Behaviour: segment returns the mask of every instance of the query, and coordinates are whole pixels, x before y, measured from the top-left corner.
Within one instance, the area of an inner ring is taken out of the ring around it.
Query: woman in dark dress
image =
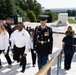
[[[74,31],[66,31],[66,35],[63,39],[63,41],[62,39],[64,50],[63,48],[64,52],[64,68],[65,70],[69,70],[71,67],[71,63],[74,53],[74,46],[73,45],[75,40],[74,35]]]

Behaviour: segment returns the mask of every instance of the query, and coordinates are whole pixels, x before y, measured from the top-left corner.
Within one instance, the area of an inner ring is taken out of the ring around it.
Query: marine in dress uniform
[[[3,24],[5,28],[9,34],[9,37],[11,35],[12,31],[11,25],[8,23],[5,22],[7,21],[3,21]]]
[[[26,56],[29,48],[29,44],[30,36],[28,32],[23,28],[23,24],[24,23],[20,22],[17,24],[17,28],[19,28],[12,33],[11,42],[11,47],[13,51],[14,56],[13,57],[15,61],[16,59],[19,63],[20,60],[20,66],[22,66],[22,68],[21,72],[24,72],[25,71],[26,63]],[[21,60],[20,58],[21,55]]]
[[[41,25],[36,27],[35,29],[34,42],[34,50],[36,50],[38,57],[38,66],[40,70],[42,67],[43,66],[47,63],[48,57],[49,52],[51,55],[52,51],[53,41],[52,33],[53,35],[52,30],[50,27],[46,26],[46,22],[47,22],[48,15],[40,15],[40,21]]]

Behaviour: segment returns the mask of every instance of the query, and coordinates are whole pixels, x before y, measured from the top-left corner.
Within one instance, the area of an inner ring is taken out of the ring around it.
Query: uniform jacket
[[[52,33],[53,35],[52,30],[50,27],[46,26],[44,26],[46,27],[42,29],[41,26],[37,26],[35,29],[34,42],[34,49],[35,49],[37,53],[41,54],[46,55],[52,52],[53,40]]]

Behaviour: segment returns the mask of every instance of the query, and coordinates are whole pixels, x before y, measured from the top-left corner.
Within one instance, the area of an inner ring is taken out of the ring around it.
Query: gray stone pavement
[[[23,73],[19,72],[21,71],[21,67],[19,65],[19,63],[18,63],[12,59],[12,53],[10,51],[10,56],[12,60],[13,61],[12,66],[11,68],[7,68],[8,65],[6,60],[3,54],[1,54],[1,57],[0,55],[2,62],[2,68],[0,70],[0,75],[35,75],[35,74],[38,70],[37,64],[36,67],[32,67],[31,54],[32,53],[28,52],[27,59],[27,63],[25,72]]]
[[[37,62],[35,67],[32,67],[31,54],[32,53],[28,52],[27,59],[27,63],[25,72],[23,73],[19,72],[21,71],[21,66],[20,68],[19,63],[15,62],[12,58],[12,55],[10,51],[10,56],[12,60],[13,61],[12,66],[11,68],[7,68],[8,65],[6,60],[3,54],[1,54],[1,57],[0,55],[2,62],[2,68],[0,70],[0,75],[35,75],[36,73],[37,71],[38,73],[38,69]],[[59,75],[75,75],[76,73],[76,52],[73,57],[71,68],[70,70],[66,71],[64,69],[64,56],[63,58],[64,54],[62,57],[61,68],[59,70]],[[53,65],[52,68],[52,75],[56,75],[57,71],[57,60],[56,60]],[[57,50],[56,48],[55,50]],[[50,56],[49,55],[49,57],[50,57]]]
[[[76,53],[75,53],[72,60],[71,69],[69,70],[64,70],[64,56],[62,56],[61,68],[59,68],[59,75],[76,75]],[[56,74],[57,72],[57,67],[56,62],[58,61],[55,61],[54,65],[52,67],[52,75],[58,75]]]

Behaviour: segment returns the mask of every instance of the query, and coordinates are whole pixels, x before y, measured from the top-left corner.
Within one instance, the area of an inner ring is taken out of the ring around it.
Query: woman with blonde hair
[[[70,33],[71,32],[72,32],[72,36],[74,36],[75,33],[72,27],[73,26],[68,26],[66,33],[66,35]]]
[[[72,26],[68,26],[67,31],[72,31],[72,29],[73,31]]]
[[[6,59],[9,65],[8,66],[9,69],[11,67],[11,63],[12,63],[10,58],[8,54],[9,41],[9,35],[7,31],[6,32],[5,28],[1,22],[0,25],[0,54],[3,52]],[[1,59],[0,60],[0,68],[2,68]]]
[[[64,59],[65,57],[64,64],[64,68],[65,70],[69,70],[71,68],[71,64],[74,53],[74,51],[75,47],[72,45],[76,44],[76,38],[74,38],[74,31],[73,31],[71,26],[69,26],[66,32],[66,34],[64,38],[63,36],[62,43],[63,41],[63,45],[64,49],[63,47],[64,53]]]

